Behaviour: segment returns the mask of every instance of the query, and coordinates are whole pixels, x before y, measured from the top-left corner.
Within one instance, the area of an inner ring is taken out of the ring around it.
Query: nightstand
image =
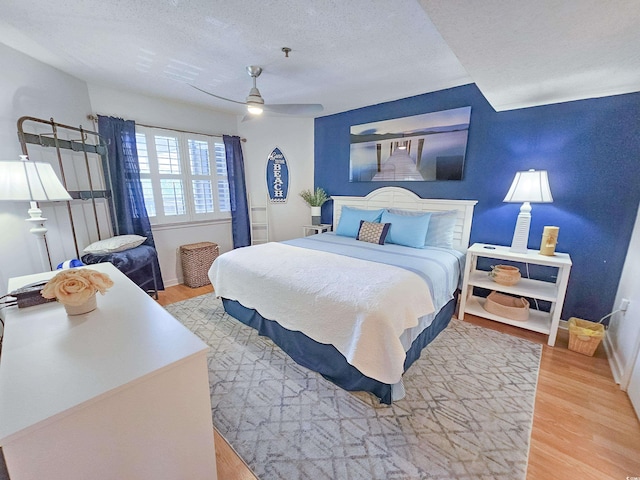
[[[468,313],[481,317],[548,335],[548,345],[553,346],[555,342],[572,263],[569,255],[565,253],[557,253],[553,256],[540,255],[537,250],[529,250],[525,253],[510,252],[510,247],[476,243],[471,246],[467,251],[462,290],[460,301],[458,318],[464,319],[464,314]],[[550,312],[539,311],[531,308],[528,321],[522,321],[514,320],[493,314],[483,308],[485,299],[474,294],[473,287],[478,287],[499,292],[551,302]],[[516,285],[507,286],[496,283],[489,277],[487,271],[477,269],[478,257],[558,268],[555,282],[550,282],[526,278],[526,271],[521,270],[522,278]]]
[[[332,225],[330,224],[323,224],[319,225],[307,225],[303,226],[303,236],[307,236],[311,234],[316,234],[333,231],[332,230]]]

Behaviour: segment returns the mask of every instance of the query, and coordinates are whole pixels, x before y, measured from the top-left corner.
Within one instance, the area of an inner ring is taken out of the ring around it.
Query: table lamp
[[[20,161],[0,161],[0,200],[9,201],[30,201],[30,207],[28,211],[30,217],[25,220],[34,224],[30,230],[38,239],[41,261],[45,271],[51,270],[51,264],[46,242],[46,236],[47,228],[43,225],[47,219],[42,216],[42,212],[36,202],[51,201],[68,201],[72,199],[58,178],[51,165],[47,163],[29,161],[26,155],[20,155]]]
[[[530,170],[517,172],[510,188],[503,201],[513,203],[522,203],[514,232],[510,251],[520,253],[527,253],[527,248],[531,217],[531,202],[538,203],[549,203],[553,201],[548,181],[547,171],[541,170],[537,171],[532,169]]]

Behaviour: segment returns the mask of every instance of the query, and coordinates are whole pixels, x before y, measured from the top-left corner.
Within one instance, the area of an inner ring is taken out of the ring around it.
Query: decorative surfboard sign
[[[276,147],[270,154],[267,160],[266,177],[267,187],[270,203],[286,203],[289,189],[289,171],[287,162],[285,157],[281,150]]]

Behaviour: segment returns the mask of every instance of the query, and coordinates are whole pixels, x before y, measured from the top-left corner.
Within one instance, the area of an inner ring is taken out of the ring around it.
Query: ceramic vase
[[[321,207],[319,206],[311,206],[312,225],[320,225],[321,223]]]
[[[70,316],[79,315],[91,312],[97,308],[97,302],[95,292],[87,301],[82,304],[78,305],[64,305],[67,315]]]

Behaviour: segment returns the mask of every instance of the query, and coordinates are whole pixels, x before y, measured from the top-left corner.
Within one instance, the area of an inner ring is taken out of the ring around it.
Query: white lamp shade
[[[15,201],[67,201],[72,199],[58,178],[50,163],[27,161],[0,161],[0,200]]]
[[[536,203],[549,203],[553,201],[549,185],[547,171],[541,170],[531,170],[525,171],[517,172],[510,188],[503,201],[517,203],[531,202]]]

